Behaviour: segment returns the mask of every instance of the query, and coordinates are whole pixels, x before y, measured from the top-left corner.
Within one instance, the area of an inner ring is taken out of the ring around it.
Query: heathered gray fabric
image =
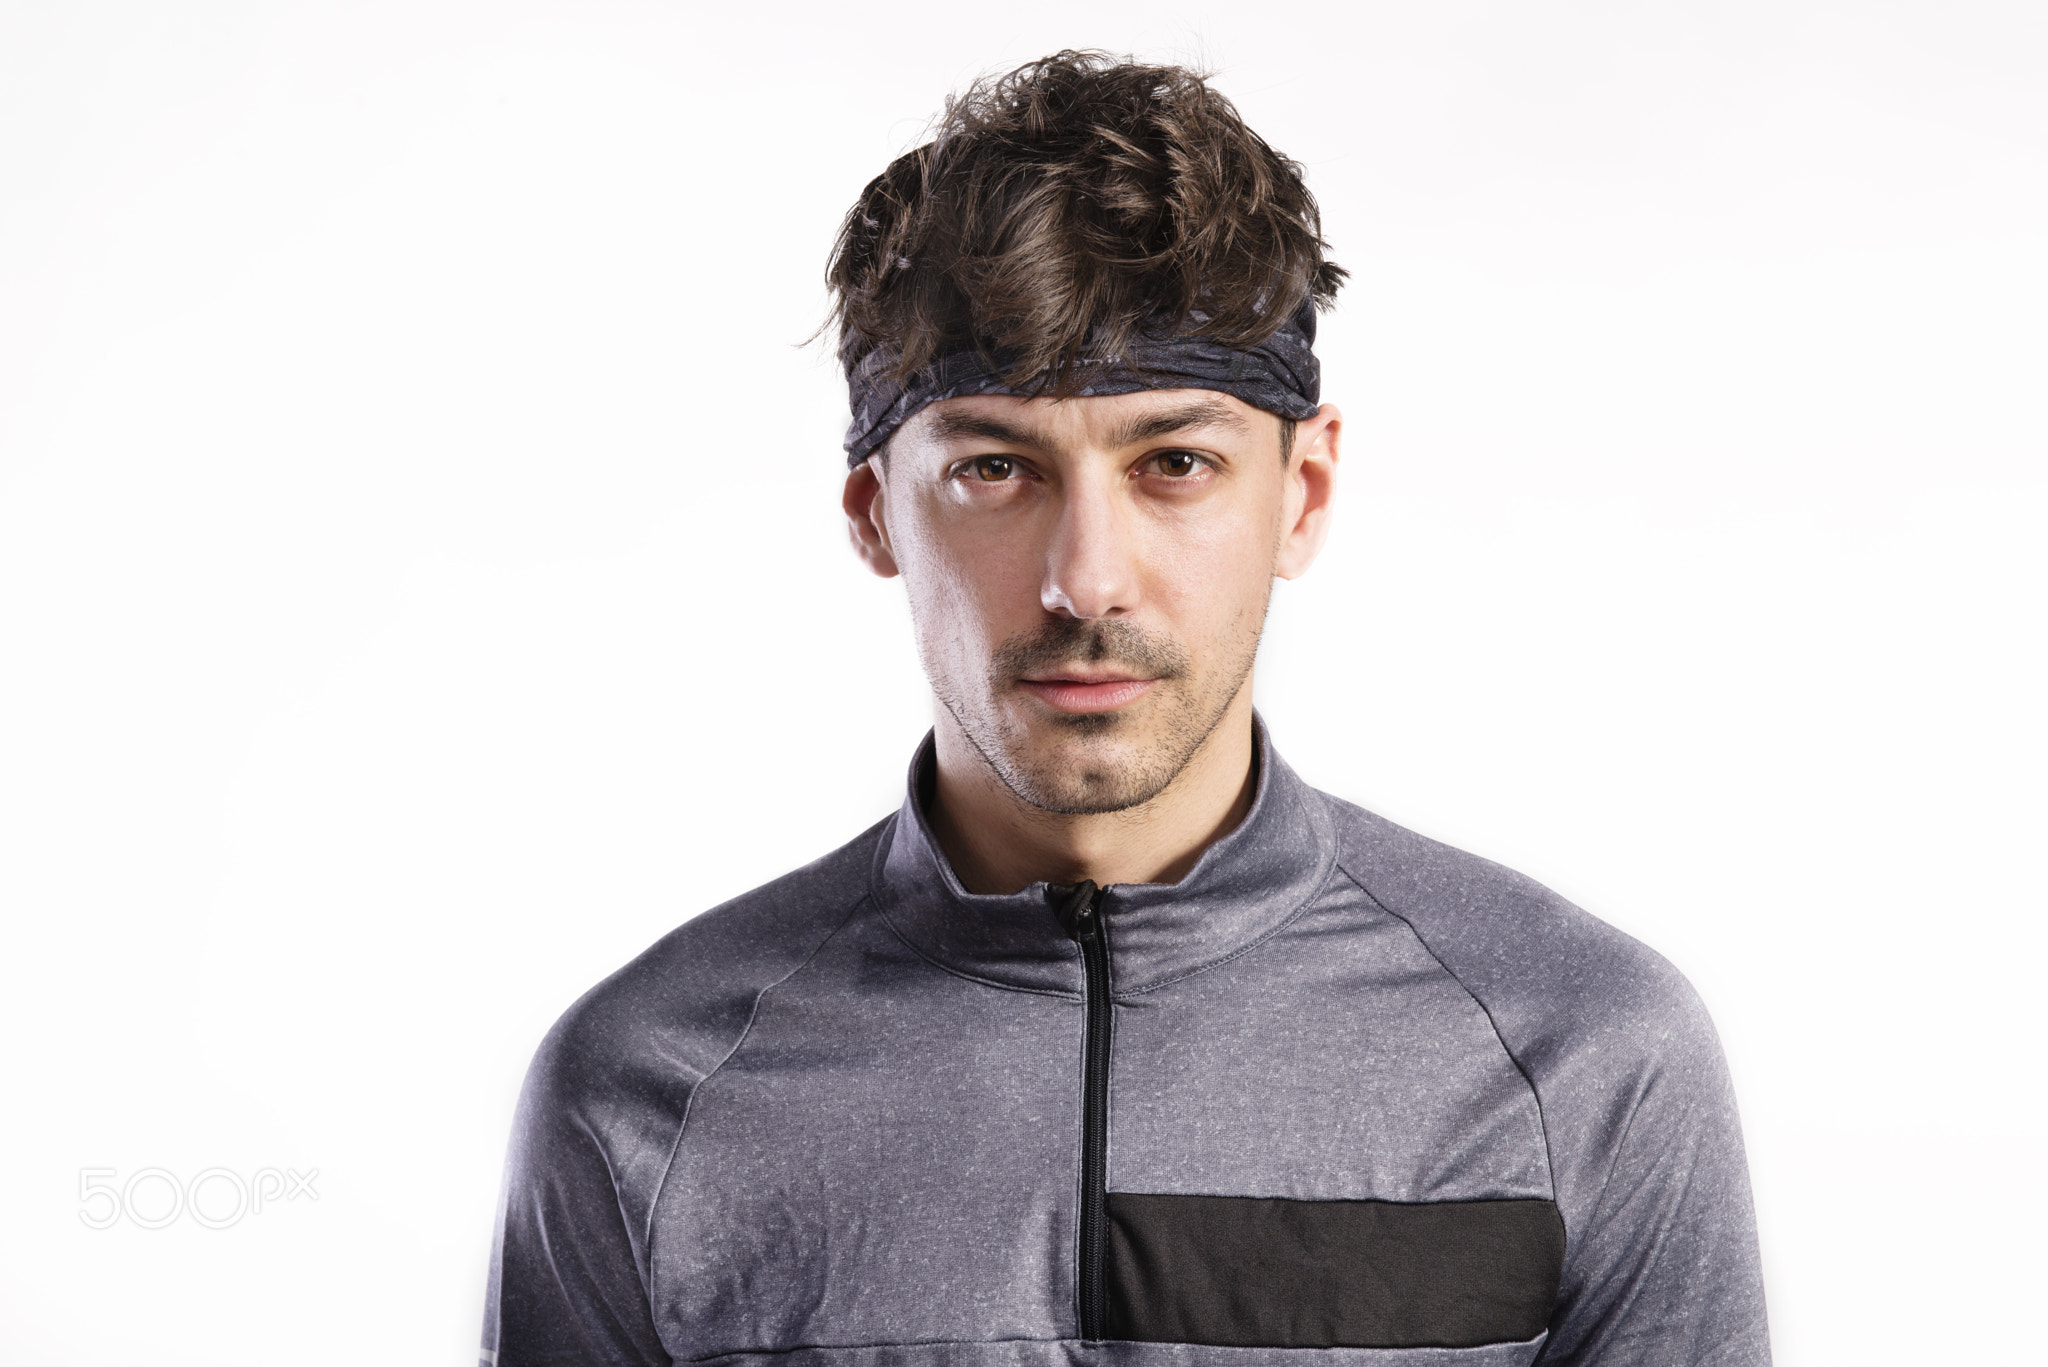
[[[1565,1272],[1548,1333],[1530,1342],[1465,1349],[1270,1349],[1080,1341],[1076,1313],[1084,985],[1082,961],[1037,886],[1010,897],[966,894],[938,851],[912,791],[899,812],[824,859],[686,923],[574,1005],[542,1044],[523,1093],[505,1180],[484,1336],[500,1367],[748,1358],[814,1367],[1502,1367],[1512,1364],[1766,1364],[1769,1358],[1747,1179],[1732,1097],[1711,1024],[1685,981],[1657,955],[1528,880],[1306,787],[1276,756],[1259,727],[1260,778],[1251,813],[1176,885],[1115,885],[1104,902],[1113,994],[1108,1188],[1115,1191],[1406,1201],[1537,1198],[1557,1201],[1568,1233]]]

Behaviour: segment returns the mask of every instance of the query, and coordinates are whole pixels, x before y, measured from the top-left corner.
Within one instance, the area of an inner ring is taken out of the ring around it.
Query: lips
[[[1074,678],[1022,679],[1019,686],[1056,710],[1073,714],[1106,712],[1128,705],[1154,687],[1160,680],[1119,678],[1092,680]]]

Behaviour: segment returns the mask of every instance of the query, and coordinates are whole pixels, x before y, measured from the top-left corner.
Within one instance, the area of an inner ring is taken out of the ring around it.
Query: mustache
[[[992,659],[992,671],[999,679],[1014,679],[1076,663],[1099,665],[1107,663],[1128,669],[1141,676],[1172,680],[1185,676],[1192,666],[1188,654],[1178,643],[1119,619],[1081,619],[1070,617],[1049,617],[1038,630],[1010,636],[997,648]]]

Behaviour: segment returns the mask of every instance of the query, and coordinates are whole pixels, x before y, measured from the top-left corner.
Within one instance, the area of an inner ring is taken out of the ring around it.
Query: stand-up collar
[[[1274,752],[1262,721],[1253,717],[1259,777],[1250,809],[1238,827],[1212,844],[1177,884],[1110,884],[1102,901],[1113,993],[1139,992],[1207,967],[1255,943],[1289,919],[1320,891],[1335,864],[1333,825],[1322,800]],[[919,796],[924,767],[935,762],[935,742],[929,733],[911,764],[906,799],[876,855],[872,881],[876,900],[891,925],[922,954],[955,971],[1017,988],[1080,994],[1084,987],[1081,953],[1054,915],[1046,882],[1036,882],[1014,894],[988,895],[966,892],[931,833]]]

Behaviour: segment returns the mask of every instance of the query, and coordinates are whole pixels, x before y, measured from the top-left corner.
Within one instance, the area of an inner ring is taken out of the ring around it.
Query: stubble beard
[[[1039,631],[1012,636],[996,649],[977,697],[966,699],[939,670],[929,670],[937,697],[993,775],[1021,802],[1061,816],[1122,812],[1149,803],[1176,780],[1222,722],[1252,672],[1271,589],[1247,627],[1232,635],[1233,657],[1220,661],[1206,681],[1198,674],[1188,653],[1178,643],[1116,619],[1087,620],[1049,616]],[[1021,721],[1001,704],[1027,674],[1078,663],[1120,665],[1160,682],[1128,708],[1093,714],[1065,714],[1030,706],[1031,724]]]

